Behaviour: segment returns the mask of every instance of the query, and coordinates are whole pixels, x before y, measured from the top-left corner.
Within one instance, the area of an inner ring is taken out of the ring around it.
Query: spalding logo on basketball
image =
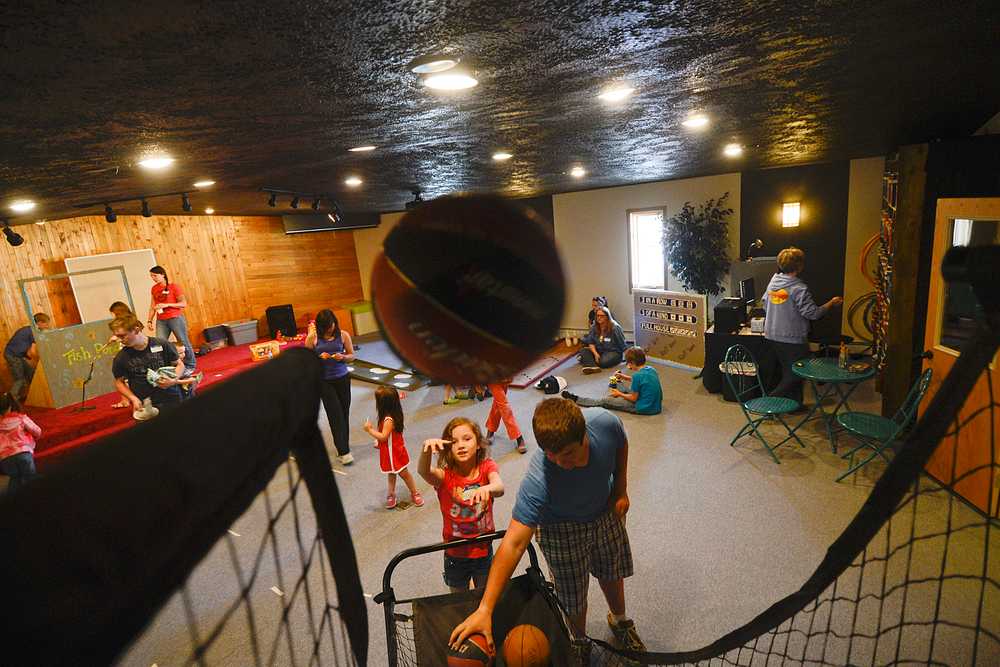
[[[508,378],[534,361],[553,342],[560,324],[565,302],[564,274],[550,229],[534,215],[494,196],[463,195],[438,198],[410,211],[387,236],[373,269],[371,290],[375,313],[387,342],[420,373],[454,385],[481,384]]]
[[[484,636],[480,634],[472,634],[456,649],[448,648],[447,657],[447,667],[492,667],[494,654],[489,648]]]

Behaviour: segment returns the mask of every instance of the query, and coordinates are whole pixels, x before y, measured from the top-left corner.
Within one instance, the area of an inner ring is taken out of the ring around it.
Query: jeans
[[[619,397],[606,397],[598,399],[583,397],[581,396],[577,398],[576,403],[581,407],[602,407],[611,410],[621,411],[635,414],[636,410],[635,403]]]
[[[7,487],[7,493],[14,493],[22,486],[36,476],[36,470],[33,455],[29,452],[23,452],[6,458],[0,461],[0,471],[5,475],[9,476],[10,480]]]
[[[321,396],[338,454],[342,456],[350,452],[349,437],[349,413],[351,401],[351,379],[349,373],[339,378],[322,380],[321,387]]]
[[[602,368],[609,368],[618,365],[622,362],[622,353],[613,350],[600,352],[600,359],[595,362],[594,356],[588,347],[580,351],[578,356],[581,366],[588,367],[598,366]]]
[[[803,379],[793,374],[793,363],[810,355],[808,343],[787,343],[768,340],[780,362],[782,371],[781,381],[769,395],[790,398],[802,404],[803,400]]]
[[[10,393],[20,401],[23,401],[28,392],[34,373],[35,369],[25,357],[13,356],[5,353],[4,356],[11,374],[13,382]]]
[[[167,319],[156,321],[156,336],[164,340],[168,340],[170,332],[173,333],[177,341],[183,344],[185,349],[184,366],[192,371],[196,366],[196,357],[188,335],[188,328],[186,320],[183,314],[179,316]]]

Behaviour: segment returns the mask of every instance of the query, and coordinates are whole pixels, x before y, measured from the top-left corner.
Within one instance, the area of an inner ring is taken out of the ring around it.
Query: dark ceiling
[[[1000,2],[787,0],[664,2],[589,0],[502,2],[423,1],[369,2],[145,2],[27,2],[6,4],[0,12],[0,155],[0,212],[15,224],[78,215],[81,202],[191,189],[192,181],[206,176],[219,182],[214,193],[194,196],[196,211],[210,204],[220,213],[271,213],[259,186],[335,195],[347,210],[401,209],[414,185],[423,189],[426,198],[462,189],[518,196],[882,154],[900,144],[971,134],[1000,109]],[[422,87],[406,65],[414,58],[437,51],[476,59],[481,84],[470,91],[443,95]],[[134,166],[141,152],[156,149],[177,158],[171,169],[153,176]],[[595,95],[615,80],[627,81],[637,92],[619,106],[602,103]],[[699,133],[679,124],[693,109],[708,113],[712,124]],[[180,197],[151,200],[154,213],[180,213]],[[7,206],[23,196],[40,204],[29,215],[14,215]],[[743,158],[728,160],[720,151],[731,140],[747,146]],[[365,184],[352,192],[342,183],[347,175],[359,175]],[[348,153],[349,146],[377,144],[374,153]],[[490,159],[501,148],[515,156],[502,164]],[[577,164],[589,172],[579,181],[567,173]]]

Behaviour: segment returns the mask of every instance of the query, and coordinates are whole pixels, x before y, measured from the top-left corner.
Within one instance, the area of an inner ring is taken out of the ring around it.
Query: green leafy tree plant
[[[716,199],[710,199],[696,209],[690,202],[686,202],[681,210],[669,219],[665,225],[663,241],[666,260],[673,273],[680,281],[686,291],[716,296],[724,292],[723,280],[730,268],[728,218],[734,210],[724,207],[728,192]]]

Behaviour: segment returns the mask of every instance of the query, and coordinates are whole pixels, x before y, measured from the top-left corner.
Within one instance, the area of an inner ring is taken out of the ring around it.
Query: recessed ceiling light
[[[142,167],[147,169],[156,170],[164,169],[169,166],[174,162],[174,158],[164,155],[152,155],[142,159],[137,163]]]
[[[454,68],[458,63],[457,59],[438,54],[434,54],[419,57],[409,63],[409,67],[411,71],[417,74],[429,74],[442,72]]]
[[[351,187],[356,187],[362,184],[364,182],[359,177],[353,176],[345,179],[344,183]]]
[[[11,203],[10,207],[14,212],[21,213],[27,212],[32,210],[36,207],[36,203],[31,200],[19,200]]]
[[[513,157],[511,153],[505,152],[497,152],[492,155],[492,159],[495,161],[504,161],[508,160]]]
[[[208,207],[204,209],[204,212],[209,215],[213,215],[215,211],[213,207]]]
[[[38,225],[39,226],[43,226],[46,224],[47,220],[43,219],[39,220],[37,220],[34,224]]]
[[[365,152],[374,151],[377,147],[373,145],[364,145],[348,149],[350,153],[351,152]]]
[[[681,123],[686,127],[693,129],[701,129],[708,125],[709,119],[706,115],[698,113],[691,115]]]
[[[743,148],[740,144],[736,143],[730,143],[725,146],[723,151],[725,156],[733,158],[738,157],[743,154]]]
[[[194,187],[199,188],[207,188],[213,186],[216,182],[213,180],[202,180],[194,183]]]
[[[630,96],[634,91],[635,89],[628,86],[620,85],[608,89],[601,93],[598,97],[607,102],[618,102],[623,100]]]
[[[572,168],[569,174],[575,178],[581,178],[587,174],[586,170],[581,167],[577,166]]]
[[[444,72],[431,74],[424,77],[422,81],[424,85],[432,89],[449,91],[469,89],[478,85],[478,80],[474,77],[472,72],[463,66],[456,66]]]

